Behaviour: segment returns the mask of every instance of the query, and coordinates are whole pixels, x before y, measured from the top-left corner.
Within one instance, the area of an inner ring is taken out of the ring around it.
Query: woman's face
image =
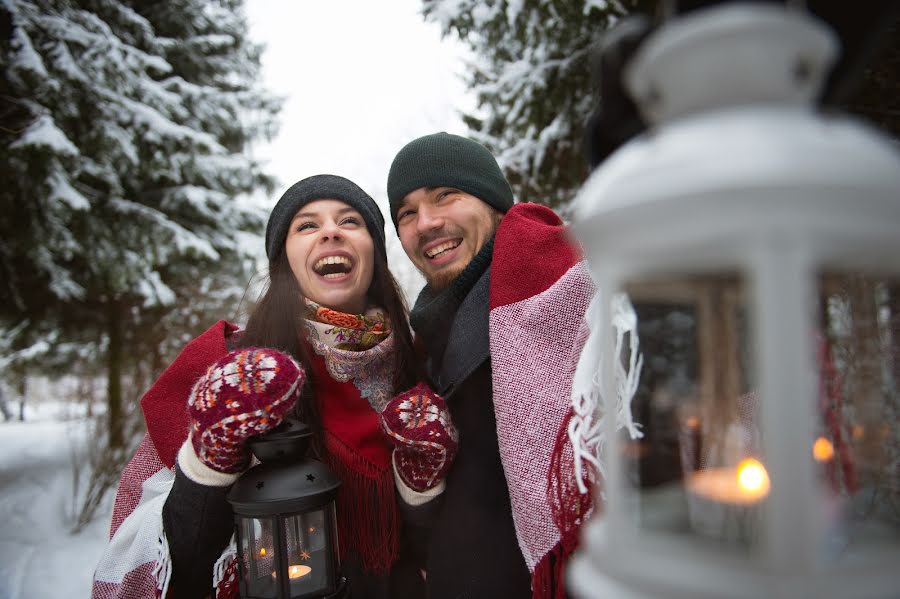
[[[301,208],[294,217],[289,228],[285,244],[285,252],[291,269],[304,296],[321,305],[336,310],[351,313],[362,313],[366,306],[366,295],[372,282],[374,267],[374,244],[361,215],[346,203],[332,199],[323,199],[310,202]]]

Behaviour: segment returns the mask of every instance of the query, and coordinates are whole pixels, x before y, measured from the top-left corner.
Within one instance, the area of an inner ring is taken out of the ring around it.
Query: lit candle
[[[723,503],[741,505],[751,505],[757,503],[768,495],[770,487],[768,475],[765,468],[759,461],[752,458],[748,458],[740,462],[737,468],[713,468],[700,470],[694,473],[688,481],[688,489],[695,495]]]
[[[289,579],[295,579],[302,578],[310,573],[312,569],[310,566],[302,565],[291,565],[288,569]]]
[[[689,511],[691,527],[697,533],[724,541],[735,541],[744,545],[756,538],[759,514],[755,508],[770,492],[770,482],[766,469],[758,460],[750,458],[741,461],[737,467],[722,467],[699,470],[690,475],[686,483],[689,496]]]
[[[288,573],[289,579],[297,579],[302,578],[308,575],[312,570],[311,566],[301,565],[289,565],[288,569]],[[273,578],[277,578],[277,571],[272,573]]]

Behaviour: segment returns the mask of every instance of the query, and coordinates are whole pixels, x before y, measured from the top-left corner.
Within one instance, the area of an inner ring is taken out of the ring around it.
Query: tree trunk
[[[25,408],[27,388],[27,375],[23,372],[18,382],[19,402],[19,421],[25,421]]]
[[[894,284],[889,286],[889,297],[888,304],[890,312],[890,334],[891,342],[890,346],[891,354],[891,372],[895,386],[894,389],[900,388],[900,284]]]
[[[108,310],[108,327],[107,331],[109,338],[107,365],[108,380],[107,385],[108,420],[108,435],[110,448],[119,448],[124,446],[122,396],[122,362],[123,354],[122,307],[120,303],[114,300],[110,304]]]

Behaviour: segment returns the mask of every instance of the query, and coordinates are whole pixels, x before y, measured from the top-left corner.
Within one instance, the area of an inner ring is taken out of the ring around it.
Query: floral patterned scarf
[[[308,324],[316,330],[318,339],[324,342],[329,346],[337,349],[353,351],[364,351],[377,345],[387,338],[390,333],[390,322],[382,308],[371,307],[363,314],[350,314],[331,309],[320,305],[307,299],[306,303],[308,311],[306,320]]]
[[[391,461],[391,448],[381,428],[380,413],[393,395],[396,351],[389,321],[382,309],[371,307],[363,314],[348,314],[330,309],[307,300],[307,313],[304,321],[305,335],[314,353],[311,363],[324,435],[325,452],[322,457],[344,484],[337,498],[338,529],[343,560],[355,555],[366,572],[387,573],[397,558],[400,526]]]

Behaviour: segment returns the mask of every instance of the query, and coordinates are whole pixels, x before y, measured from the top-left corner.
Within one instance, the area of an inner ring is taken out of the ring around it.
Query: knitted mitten
[[[383,428],[395,446],[393,457],[397,473],[406,485],[417,492],[423,492],[433,488],[443,480],[457,451],[457,433],[450,420],[445,401],[425,384],[421,383],[411,389],[395,397],[387,403],[381,415]]]
[[[195,384],[189,397],[188,408],[191,420],[190,437],[195,454],[209,468],[222,473],[239,473],[249,466],[251,455],[246,441],[251,437],[263,433],[277,426],[294,403],[305,379],[305,372],[290,356],[272,349],[245,348],[229,353],[211,366]]]

